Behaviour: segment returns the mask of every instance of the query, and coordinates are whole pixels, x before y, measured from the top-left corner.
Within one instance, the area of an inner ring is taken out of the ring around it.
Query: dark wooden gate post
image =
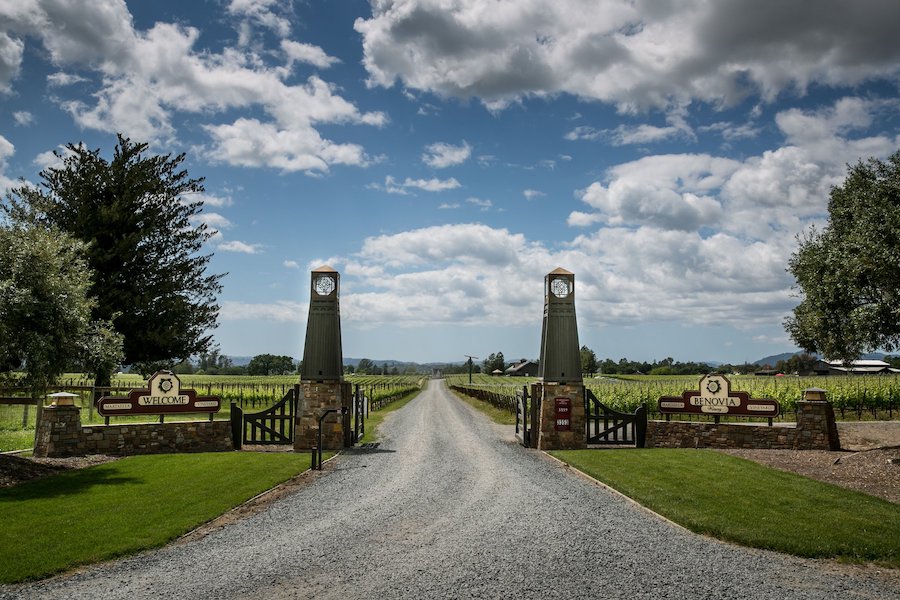
[[[244,428],[243,419],[243,410],[235,402],[231,402],[230,407],[231,428],[233,445],[235,450],[241,450],[243,441],[243,432]]]
[[[646,448],[646,436],[648,421],[648,411],[646,403],[641,403],[635,413],[634,427],[635,437],[635,446],[638,448]]]

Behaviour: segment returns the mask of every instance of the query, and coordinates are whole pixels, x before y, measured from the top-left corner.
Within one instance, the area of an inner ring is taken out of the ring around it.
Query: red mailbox
[[[566,397],[559,397],[554,399],[555,417],[555,429],[558,431],[571,431],[571,399]]]

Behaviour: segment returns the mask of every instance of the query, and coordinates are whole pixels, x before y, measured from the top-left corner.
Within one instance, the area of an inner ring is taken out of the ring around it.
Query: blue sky
[[[786,267],[798,234],[825,220],[829,187],[842,182],[847,164],[900,149],[900,40],[896,35],[900,5],[892,0],[802,2],[527,0],[390,0],[323,2],[256,0],[170,2],[0,0],[0,190],[23,180],[37,183],[39,170],[54,164],[53,152],[71,141],[111,154],[117,131],[150,144],[154,153],[186,153],[189,173],[207,178],[203,221],[219,232],[209,243],[213,272],[226,272],[216,340],[228,355],[302,353],[311,268],[327,263],[340,271],[344,356],[424,361],[450,361],[502,351],[509,359],[539,355],[543,276],[559,265],[575,273],[580,340],[605,358],[743,361],[795,349],[780,324],[797,302]]]

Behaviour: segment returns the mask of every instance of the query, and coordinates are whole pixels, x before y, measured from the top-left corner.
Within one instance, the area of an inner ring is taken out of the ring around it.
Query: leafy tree
[[[41,228],[0,226],[0,351],[0,368],[24,365],[24,384],[31,387],[32,395],[40,407],[47,388],[68,365],[75,363],[89,364],[99,369],[107,365],[117,365],[122,355],[122,340],[107,323],[90,320],[94,301],[88,294],[92,274],[82,254],[84,245],[62,233]]]
[[[482,367],[482,373],[492,374],[495,370],[504,371],[506,367],[505,358],[502,352],[495,353],[491,353],[487,358],[483,360]]]
[[[891,356],[889,355],[884,357],[884,361],[889,363],[892,368],[900,368],[900,356]]]
[[[775,369],[784,373],[796,373],[800,374],[810,372],[818,361],[817,356],[806,353],[798,353],[785,360],[781,360],[776,363]]]
[[[372,360],[367,358],[362,358],[358,363],[356,369],[356,373],[369,375],[372,374],[377,374],[376,372],[378,367]]]
[[[203,191],[202,179],[192,179],[181,167],[185,155],[148,156],[148,144],[134,142],[119,135],[111,162],[100,156],[100,150],[89,150],[82,145],[68,144],[66,155],[58,154],[63,166],[43,169],[39,186],[24,185],[12,191],[4,210],[14,222],[53,227],[85,242],[87,263],[96,274],[87,293],[96,299],[91,315],[94,320],[109,320],[124,337],[125,362],[132,364],[153,361],[178,361],[207,350],[212,340],[207,331],[217,326],[218,306],[215,300],[222,276],[205,273],[211,256],[201,254],[203,244],[212,235],[205,225],[194,221],[202,209],[202,201],[189,199],[191,194]],[[98,385],[109,383],[98,378]]]
[[[580,350],[581,358],[581,363],[582,373],[591,376],[598,371],[598,364],[595,352],[585,345],[583,345]]]
[[[171,360],[160,360],[156,361],[140,361],[131,365],[131,373],[138,372],[144,379],[148,379],[155,373],[162,370],[172,371],[176,365],[175,361]]]
[[[294,370],[294,362],[292,357],[283,355],[262,354],[253,357],[248,364],[246,369],[248,375],[283,375],[292,373]]]
[[[619,373],[618,368],[618,364],[611,359],[607,358],[600,363],[599,368],[601,373],[606,374],[615,374]]]
[[[227,369],[233,367],[232,361],[227,355],[220,354],[220,350],[217,344],[213,344],[209,351],[198,353],[198,370],[206,374],[218,374]]]
[[[195,372],[195,368],[192,362],[188,359],[186,359],[173,366],[172,371],[176,374],[180,375],[185,374],[192,374]]]
[[[832,188],[828,205],[829,223],[820,233],[814,229],[799,239],[799,248],[791,257],[788,268],[798,283],[801,301],[784,324],[794,341],[805,351],[822,353],[826,358],[852,361],[865,352],[882,348],[892,351],[900,348],[900,150],[885,161],[871,159],[851,167],[843,184]]]
[[[94,378],[94,380],[108,381],[114,371],[118,369],[122,362],[124,354],[123,350],[124,340],[122,335],[115,331],[111,323],[104,321],[93,321],[86,333],[78,341],[80,359],[76,363],[78,370]],[[95,389],[95,400],[102,396],[103,392]]]

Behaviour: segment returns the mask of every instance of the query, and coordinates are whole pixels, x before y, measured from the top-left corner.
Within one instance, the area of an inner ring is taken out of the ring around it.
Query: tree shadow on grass
[[[134,477],[121,475],[116,465],[101,465],[93,467],[66,472],[30,481],[8,488],[0,489],[0,505],[9,502],[14,502],[52,498],[58,498],[77,494],[96,486],[117,485],[128,483],[141,483],[142,479]]]

